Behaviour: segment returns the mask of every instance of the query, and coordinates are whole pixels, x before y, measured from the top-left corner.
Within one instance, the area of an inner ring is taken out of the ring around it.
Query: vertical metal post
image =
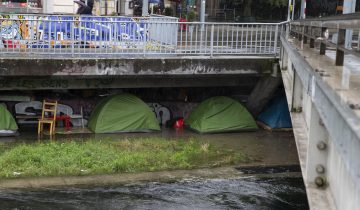
[[[305,26],[304,25],[300,25],[299,28],[298,40],[301,42],[302,42],[305,30]]]
[[[326,53],[326,40],[327,42],[325,34],[327,30],[327,28],[323,27],[322,26],[321,31],[323,40],[321,41],[320,46],[320,55],[325,55]]]
[[[214,25],[212,25],[211,28],[211,33],[210,48],[210,57],[213,57],[214,47]]]
[[[144,26],[144,36],[143,40],[144,38],[143,43],[143,56],[146,57],[146,52],[147,38],[147,31],[149,27],[148,28],[147,23],[145,23]]]
[[[287,21],[290,21],[291,19],[291,12],[292,4],[292,0],[289,0],[288,3],[288,10]]]
[[[276,57],[277,53],[277,49],[278,41],[278,36],[279,38],[278,33],[279,25],[276,25],[275,31],[274,44],[274,53]]]
[[[313,37],[313,28],[314,27],[310,26],[310,45],[309,43],[310,46],[308,47],[313,48],[315,47],[315,39]]]
[[[292,9],[292,14],[291,19],[294,20],[295,6],[296,0],[293,0],[292,3],[293,8]]]
[[[206,3],[206,1],[205,0],[201,0],[201,5],[200,20],[201,24],[202,22],[201,27],[201,31],[204,31],[205,15]]]
[[[74,32],[75,34],[74,24],[75,26],[75,17],[73,17],[72,20],[71,24],[70,22],[71,30],[70,28],[71,32],[70,31],[71,35],[71,49],[72,57],[74,57],[74,49],[75,37]]]
[[[148,10],[149,0],[143,0],[142,11],[142,16],[148,16],[149,15]]]
[[[300,19],[305,19],[306,17],[306,10],[307,0],[301,0],[301,8],[300,15]]]
[[[360,51],[360,31],[359,29],[358,38],[357,47],[357,51]]]
[[[345,40],[346,30],[344,29],[339,29],[338,32],[337,48],[336,53],[336,66],[343,66],[344,62],[344,51],[339,47],[345,47]]]
[[[308,27],[307,24],[304,28],[304,34],[303,39],[303,43],[306,44],[308,43],[308,36],[307,38],[308,32]]]

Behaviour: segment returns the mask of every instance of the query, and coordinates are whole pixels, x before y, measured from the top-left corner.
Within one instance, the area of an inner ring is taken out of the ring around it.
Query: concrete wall
[[[77,5],[75,4],[73,0],[45,0],[43,6],[44,4],[44,13],[48,13],[53,14],[51,13],[64,14],[72,14],[76,13],[77,9]]]
[[[247,94],[248,96],[256,81],[253,81],[253,84],[246,87],[244,85],[228,87],[194,87],[172,88],[145,88],[105,89],[98,87],[93,89],[75,90],[51,90],[47,89],[34,91],[23,90],[20,95],[23,97],[0,97],[0,102],[5,101],[8,108],[14,116],[29,116],[38,115],[42,110],[41,101],[45,98],[57,100],[59,103],[58,109],[59,113],[68,114],[78,114],[82,108],[84,114],[84,118],[88,119],[92,111],[99,101],[111,94],[123,93],[124,92],[133,94],[137,96],[147,103],[150,108],[154,111],[160,123],[164,125],[169,121],[179,118],[186,118],[192,110],[195,107],[201,102],[208,98],[220,95],[231,97],[241,102],[245,102]],[[19,119],[18,124],[30,124],[37,125],[37,119]],[[9,94],[15,96],[20,94],[15,92]]]
[[[233,74],[238,75],[257,75],[270,74],[274,60],[270,59],[254,58],[241,59],[233,58],[220,58],[216,59],[202,58],[190,58],[148,59],[144,58],[132,59],[47,59],[9,59],[0,59],[0,76],[6,77],[13,76],[31,76],[35,75],[40,76],[89,76],[105,77],[110,75],[127,76],[145,76],[168,75],[174,76],[178,75],[182,76],[191,75],[229,75]]]

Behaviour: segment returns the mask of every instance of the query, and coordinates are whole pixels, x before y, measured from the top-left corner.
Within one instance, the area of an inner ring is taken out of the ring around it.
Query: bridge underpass
[[[355,115],[358,96],[350,91],[346,92],[330,85],[332,74],[321,68],[336,62],[328,58],[316,65],[310,61],[318,59],[312,51],[299,52],[296,48],[301,49],[320,47],[320,52],[337,50],[336,63],[340,64],[346,53],[355,52],[353,56],[357,57],[356,52],[343,48],[344,29],[358,30],[358,16],[347,17],[339,26],[338,18],[326,21],[297,22],[273,24],[206,24],[206,32],[201,35],[201,23],[187,23],[167,22],[178,36],[170,41],[158,34],[135,37],[130,38],[131,42],[138,43],[135,48],[125,50],[115,47],[113,51],[108,48],[124,44],[123,39],[100,40],[91,36],[84,42],[74,39],[76,22],[72,19],[64,22],[71,22],[74,27],[57,29],[60,33],[59,40],[50,40],[54,32],[43,30],[48,34],[47,38],[39,36],[35,41],[33,37],[22,39],[11,37],[4,44],[0,66],[0,86],[3,91],[78,89],[112,89],[156,87],[168,88],[181,87],[229,87],[230,91],[236,89],[247,90],[241,93],[234,91],[234,95],[241,94],[246,96],[242,98],[253,113],[262,108],[249,106],[261,100],[261,106],[270,98],[278,86],[276,77],[282,75],[293,122],[296,141],[310,205],[312,209],[356,209],[359,205],[359,141],[359,117]],[[338,35],[337,44],[331,43],[325,35],[335,31]],[[146,23],[143,28],[160,27],[167,24],[163,22]],[[280,58],[283,71],[279,74],[277,65],[273,65]],[[297,34],[301,41],[298,47],[291,37]],[[71,29],[68,39],[62,38],[61,33]],[[350,103],[345,102],[338,96],[345,96],[351,99]],[[207,89],[198,89],[204,92],[212,92]],[[153,47],[153,43],[159,43],[158,47]],[[30,25],[36,25],[32,19]],[[32,55],[35,59],[26,59]],[[130,55],[134,58],[123,58]],[[336,74],[340,69],[332,71]],[[287,36],[286,29],[291,34]],[[48,28],[53,29],[49,24]]]

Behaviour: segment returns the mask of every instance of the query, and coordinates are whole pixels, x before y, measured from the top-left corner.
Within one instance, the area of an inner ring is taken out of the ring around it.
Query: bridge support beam
[[[293,92],[291,101],[291,111],[294,112],[302,112],[303,102],[303,86],[301,80],[293,66],[291,67],[291,71],[293,71]]]
[[[281,77],[276,77],[268,76],[260,79],[260,80],[256,85],[249,97],[246,105],[251,114],[255,117],[258,116],[263,109],[272,97],[278,88],[281,84]]]
[[[308,145],[306,169],[306,178],[307,184],[316,187],[322,188],[326,187],[326,172],[328,148],[328,134],[320,117],[315,105],[311,102],[311,107],[309,111],[310,117],[308,139]]]

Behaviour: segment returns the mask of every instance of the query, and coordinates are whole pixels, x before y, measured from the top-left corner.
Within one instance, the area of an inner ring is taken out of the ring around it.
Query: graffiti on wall
[[[78,79],[74,80],[68,79],[6,79],[0,80],[0,90],[14,90],[12,89],[22,90],[33,89],[31,90],[40,89],[76,89],[83,88],[87,89],[98,88],[110,88],[116,85],[115,80],[111,78],[107,79]]]
[[[22,102],[15,104],[15,112],[16,116],[20,116],[24,117],[18,119],[18,124],[35,124],[39,122],[36,119],[36,117],[41,115],[42,109],[42,102],[38,101],[31,101],[27,102]],[[62,104],[58,104],[57,109],[57,115],[69,115],[70,117],[75,115],[72,107],[67,105]],[[71,122],[74,126],[81,126],[82,124],[81,119],[72,119]],[[26,118],[26,117],[31,117],[27,119]],[[33,117],[35,118],[30,118]]]
[[[105,48],[120,49],[137,48],[145,43],[150,43],[149,37],[149,33],[145,26],[146,24],[144,19],[139,19],[127,17],[104,17],[94,16],[90,17],[86,16],[64,16],[18,15],[0,15],[0,36],[3,42],[2,46],[8,48],[66,48],[70,47],[89,48]]]
[[[156,115],[156,117],[161,125],[165,125],[170,119],[171,121],[171,114],[170,110],[166,107],[158,103],[148,103],[149,106],[153,111]]]

